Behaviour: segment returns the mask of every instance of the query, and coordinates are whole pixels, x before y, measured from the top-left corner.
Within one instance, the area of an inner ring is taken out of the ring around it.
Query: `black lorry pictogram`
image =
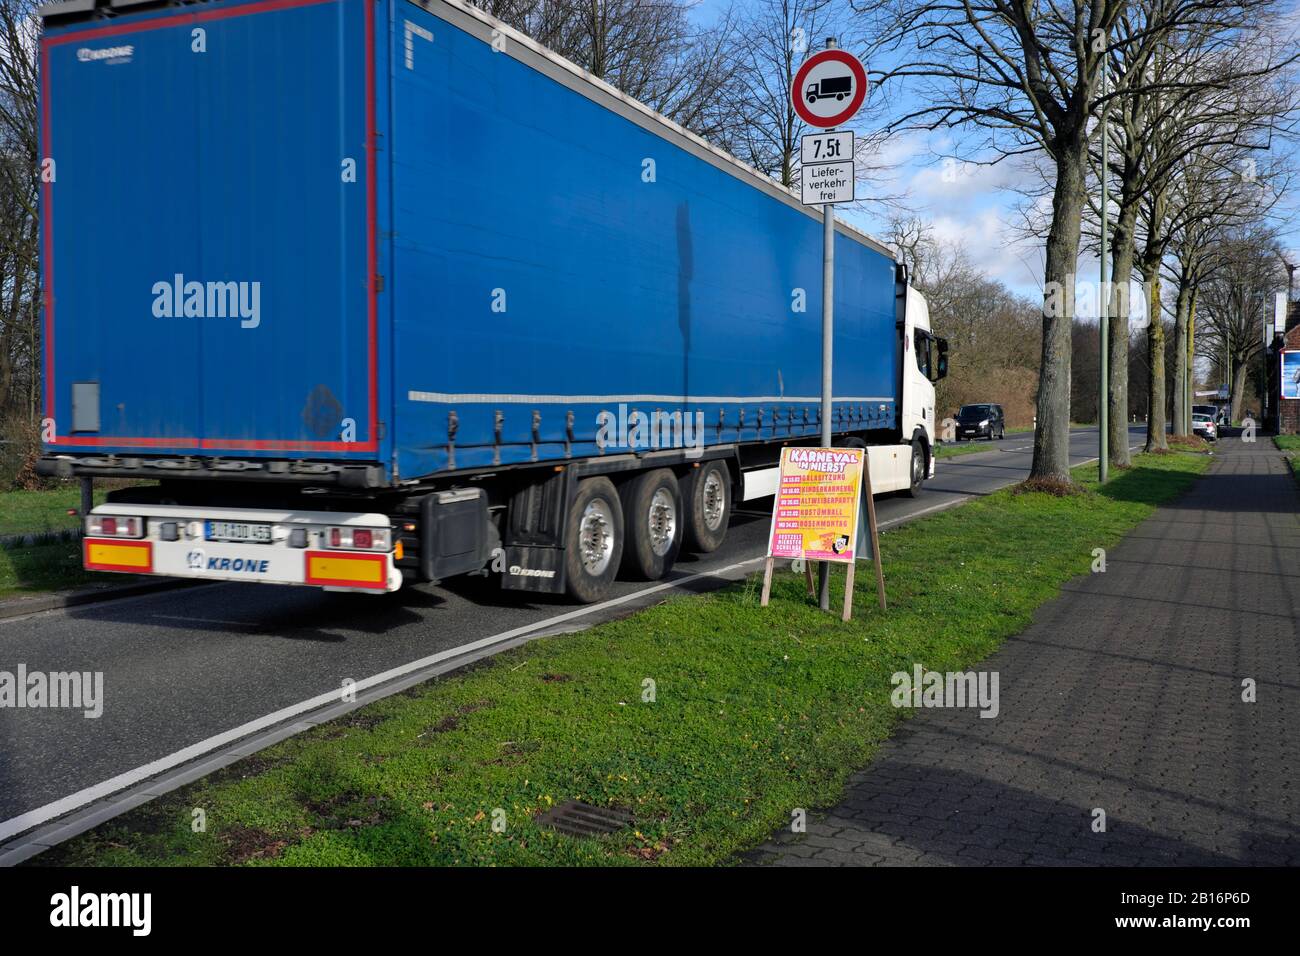
[[[833,96],[837,100],[842,100],[852,93],[853,76],[849,75],[823,78],[820,82],[809,84],[805,93],[807,101],[811,104],[816,102],[820,98],[828,98]]]

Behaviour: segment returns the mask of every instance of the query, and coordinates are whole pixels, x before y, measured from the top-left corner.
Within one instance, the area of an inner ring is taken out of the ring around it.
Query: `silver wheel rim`
[[[725,490],[721,479],[716,471],[710,471],[706,477],[702,491],[702,509],[705,526],[712,531],[716,531],[722,525],[725,509]]]
[[[666,488],[659,488],[652,497],[648,513],[648,527],[651,546],[655,556],[663,556],[669,551],[676,537],[677,525],[677,518],[675,502],[672,493]]]
[[[920,486],[923,476],[922,456],[919,451],[915,451],[913,455],[913,465],[912,469],[913,475],[913,486]]]
[[[608,567],[612,558],[614,548],[613,525],[613,514],[608,504],[603,499],[595,498],[586,505],[580,522],[579,533],[579,545],[583,568],[590,576],[601,576]]]

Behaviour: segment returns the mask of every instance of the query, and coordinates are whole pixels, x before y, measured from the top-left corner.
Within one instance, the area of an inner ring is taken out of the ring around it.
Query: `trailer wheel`
[[[902,492],[908,497],[915,498],[920,496],[926,471],[926,454],[923,446],[919,439],[913,439],[911,445],[910,486]]]
[[[703,463],[697,468],[692,468],[681,484],[684,537],[683,550],[694,553],[711,553],[721,546],[725,539],[729,525],[731,485],[728,465],[723,461],[716,460]]]
[[[656,580],[664,576],[673,566],[681,545],[683,534],[683,514],[681,494],[675,474],[670,469],[657,469],[636,475],[622,489],[626,529],[623,558],[624,568],[634,577],[644,580]]]
[[[570,596],[583,603],[593,603],[605,597],[618,572],[623,553],[624,517],[618,492],[607,477],[591,477],[580,482],[569,513],[565,537],[566,588]]]

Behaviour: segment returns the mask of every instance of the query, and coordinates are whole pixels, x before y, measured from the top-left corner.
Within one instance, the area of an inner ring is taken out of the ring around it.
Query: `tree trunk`
[[[1133,271],[1137,201],[1130,201],[1121,207],[1114,231],[1109,316],[1108,450],[1110,463],[1117,467],[1128,467],[1131,462],[1128,425],[1129,416],[1128,381],[1130,324],[1129,319],[1129,284]]]
[[[1144,283],[1148,291],[1148,347],[1149,351],[1148,406],[1147,433],[1145,451],[1167,450],[1166,429],[1166,400],[1165,337],[1161,307],[1160,282],[1160,259],[1143,261],[1142,272]]]
[[[1075,296],[1075,280],[1084,194],[1084,149],[1087,141],[1078,132],[1065,142],[1056,158],[1057,174],[1054,190],[1052,222],[1046,242],[1042,351],[1036,404],[1037,420],[1030,477],[1069,481],[1069,457],[1072,333]]]
[[[1248,355],[1233,355],[1234,367],[1231,385],[1230,425],[1242,419],[1242,407],[1244,399],[1244,390],[1250,362]]]
[[[1174,393],[1172,407],[1173,434],[1177,436],[1185,436],[1189,434],[1189,423],[1186,418],[1185,391],[1189,384],[1187,378],[1191,371],[1187,362],[1188,348],[1188,328],[1191,311],[1191,288],[1186,279],[1182,277],[1178,284],[1176,299],[1176,311],[1173,378],[1174,382]]]

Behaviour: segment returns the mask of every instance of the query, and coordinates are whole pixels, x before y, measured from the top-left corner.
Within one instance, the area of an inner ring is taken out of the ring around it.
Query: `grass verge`
[[[11,491],[0,493],[0,535],[52,532],[79,528],[79,516],[67,514],[68,509],[80,508],[80,489],[75,485],[52,490],[30,491]],[[106,492],[98,489],[95,494],[95,505],[104,502]]]
[[[999,442],[995,441],[975,440],[977,441],[947,442],[939,444],[935,452],[935,458],[942,459],[956,457],[975,453],[999,450]]]
[[[35,491],[13,490],[0,493],[0,536],[32,533],[39,534],[79,529],[81,520],[78,515],[68,515],[68,509],[80,509],[80,487],[76,482],[70,481],[57,488]],[[94,505],[103,504],[111,490],[148,485],[152,482],[123,479],[99,479],[94,491]]]
[[[27,546],[8,544],[0,548],[0,600],[57,590],[66,590],[92,585],[119,585],[137,581],[142,579],[136,575],[89,572],[82,567],[81,539],[70,537],[61,539],[55,534],[54,539]]]
[[[1277,435],[1273,437],[1274,444],[1281,450],[1289,452],[1300,452],[1300,435]]]
[[[969,668],[1031,622],[1032,611],[1090,565],[1092,548],[1111,546],[1160,504],[1180,494],[1208,463],[1208,455],[1135,456],[1134,465],[1098,491],[1090,465],[1074,471],[1089,493],[1067,497],[1004,491],[890,531],[881,537],[890,611],[876,610],[870,572],[859,576],[853,621],[846,624],[808,604],[801,574],[778,573],[769,608],[758,607],[758,577],[720,592],[675,599],[622,620],[500,654],[476,669],[425,684],[312,730],[116,819],[33,860],[36,864],[169,865],[709,864],[724,862],[788,822],[791,808],[829,806],[840,796],[848,774],[866,763],[903,714],[890,705],[890,675],[917,662],[937,671]],[[636,825],[606,838],[574,840],[538,827],[533,817],[567,798],[631,810]],[[206,832],[193,833],[194,810],[205,812]]]
[[[80,541],[73,537],[80,527],[81,518],[66,511],[80,508],[80,487],[74,483],[64,487],[49,490],[0,492],[0,536],[36,534],[38,539],[28,546],[10,540],[0,545],[0,600],[46,591],[71,589],[94,584],[114,585],[139,580],[139,576],[88,572],[83,569]],[[107,481],[94,491],[94,504],[102,504],[110,490],[143,483],[128,481]]]
[[[1286,456],[1294,477],[1300,482],[1300,435],[1275,435],[1273,440],[1277,448],[1287,453]]]

